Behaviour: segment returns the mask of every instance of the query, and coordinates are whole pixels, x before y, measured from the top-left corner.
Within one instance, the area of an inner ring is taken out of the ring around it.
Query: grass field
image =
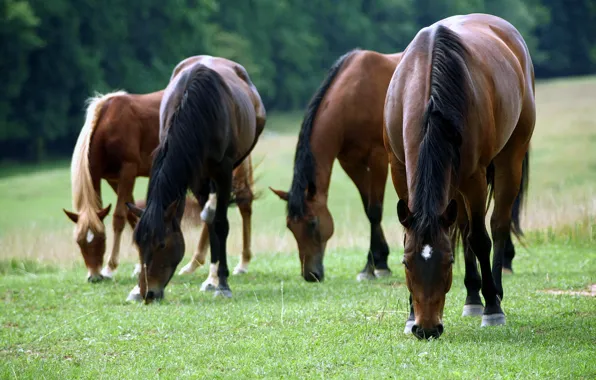
[[[114,281],[93,285],[85,282],[86,271],[72,235],[72,226],[60,209],[71,207],[68,162],[59,162],[43,167],[0,167],[0,378],[346,378],[596,378],[596,297],[566,293],[585,291],[596,282],[595,224],[596,204],[596,79],[576,79],[543,83],[537,86],[538,122],[532,144],[530,194],[522,224],[528,232],[527,249],[518,245],[514,275],[504,278],[506,326],[480,329],[480,320],[459,317],[465,296],[462,262],[456,262],[453,287],[447,297],[444,335],[438,341],[422,342],[402,332],[407,313],[407,293],[401,261],[402,231],[395,214],[396,194],[388,182],[383,225],[391,248],[390,263],[394,276],[369,283],[356,283],[355,276],[364,264],[368,241],[368,223],[355,189],[339,166],[334,170],[329,206],[335,220],[336,233],[329,243],[325,260],[326,280],[321,284],[306,284],[300,277],[296,245],[285,225],[285,207],[266,187],[289,188],[299,115],[273,115],[268,122],[268,132],[254,150],[253,163],[259,162],[257,187],[264,195],[253,205],[253,259],[249,274],[229,280],[235,297],[226,301],[198,291],[207,271],[202,267],[195,275],[174,277],[161,304],[146,306],[124,302],[135,281],[130,276],[136,256],[128,229],[123,239],[122,265]],[[234,266],[241,249],[240,218],[236,209],[231,209],[230,255]],[[187,261],[198,238],[197,230],[186,229]],[[137,180],[136,197],[144,197],[147,180]],[[103,189],[105,205],[116,200],[107,184]],[[107,245],[111,247],[111,226]],[[547,290],[563,290],[561,295]]]

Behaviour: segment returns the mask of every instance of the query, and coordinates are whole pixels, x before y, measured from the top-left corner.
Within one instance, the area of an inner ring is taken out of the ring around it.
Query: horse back
[[[110,99],[103,104],[100,117],[91,142],[90,153],[90,166],[101,168],[103,178],[109,179],[117,179],[122,164],[126,162],[137,164],[139,176],[148,176],[151,164],[151,154],[158,144],[159,118],[159,105],[163,94],[163,90],[147,94],[128,94],[116,96]]]

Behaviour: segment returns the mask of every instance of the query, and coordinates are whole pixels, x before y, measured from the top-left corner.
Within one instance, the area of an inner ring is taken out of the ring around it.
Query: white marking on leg
[[[94,237],[94,235],[90,228],[87,232],[86,239],[87,243],[91,243],[93,241]]]
[[[217,198],[215,193],[210,193],[209,198],[200,214],[202,220],[208,223],[211,223],[215,215],[216,208]]]
[[[425,260],[429,260],[431,257],[432,253],[432,249],[429,245],[425,245],[421,253],[422,256]]]
[[[142,299],[140,291],[140,287],[137,285],[135,285],[135,286],[130,292],[126,300],[129,301],[142,301]]]
[[[210,269],[208,277],[202,284],[200,290],[203,291],[211,290],[215,290],[219,284],[219,279],[217,273],[218,268],[218,264],[214,264],[210,264]]]
[[[235,268],[233,272],[234,275],[243,274],[247,273],[248,271],[248,263],[244,262],[245,261],[240,261]]]
[[[102,269],[101,274],[102,276],[112,279],[116,273],[116,270],[113,270],[108,267],[110,266],[106,266]]]
[[[134,268],[133,272],[131,276],[132,277],[138,276],[141,272],[142,267],[141,264],[137,263]]]

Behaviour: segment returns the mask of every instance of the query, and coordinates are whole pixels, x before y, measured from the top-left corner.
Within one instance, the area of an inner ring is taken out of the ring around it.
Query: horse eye
[[[404,268],[409,269],[406,261],[405,259],[406,258],[402,259],[402,264],[406,267]]]

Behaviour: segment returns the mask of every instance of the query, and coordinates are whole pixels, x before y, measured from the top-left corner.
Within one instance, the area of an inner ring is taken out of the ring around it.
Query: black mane
[[[456,181],[460,165],[460,150],[467,106],[466,63],[467,50],[458,35],[440,24],[435,33],[432,54],[430,89],[430,98],[424,115],[423,128],[424,137],[421,142],[415,179],[413,222],[411,227],[417,235],[431,237],[438,233],[439,220],[449,184],[447,173],[451,169],[452,180]]]
[[[290,189],[287,207],[288,216],[292,218],[301,217],[305,215],[305,190],[311,195],[316,194],[316,161],[311,149],[310,139],[315,118],[324,96],[343,66],[346,61],[361,49],[355,49],[340,57],[329,70],[327,76],[312,98],[305,113],[298,139],[294,161],[294,171],[292,183]]]
[[[213,135],[229,128],[230,112],[226,105],[231,95],[227,85],[218,73],[203,65],[198,64],[191,69],[186,70],[180,74],[173,95],[161,101],[167,103],[167,108],[173,111],[169,127],[160,126],[167,129],[166,136],[160,141],[153,160],[146,201],[147,206],[138,223],[134,237],[137,244],[150,243],[146,240],[152,236],[161,241],[165,236],[164,213],[167,207],[177,200],[184,201],[188,187],[201,178],[203,164],[207,155],[208,143],[214,140]],[[179,103],[175,101],[174,93],[182,92]]]

